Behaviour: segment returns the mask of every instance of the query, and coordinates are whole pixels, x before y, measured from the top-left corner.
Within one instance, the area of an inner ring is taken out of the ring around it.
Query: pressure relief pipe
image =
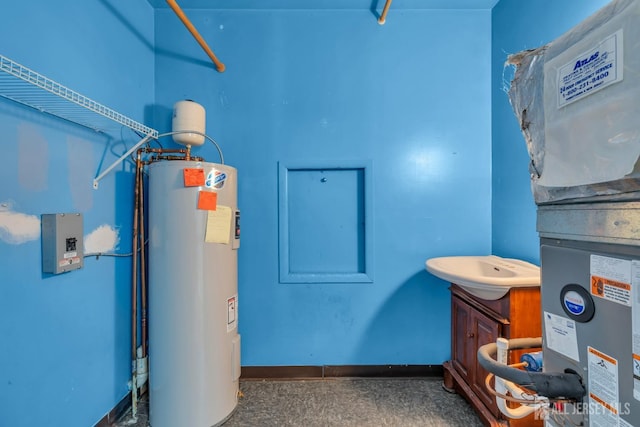
[[[539,395],[552,399],[560,399],[579,400],[586,394],[586,390],[582,382],[582,378],[577,373],[567,370],[563,373],[531,372],[518,369],[499,363],[494,359],[498,351],[496,343],[490,343],[479,347],[477,354],[478,361],[483,368],[496,376],[534,391]],[[509,350],[521,349],[538,348],[542,347],[542,338],[519,338],[509,340]]]

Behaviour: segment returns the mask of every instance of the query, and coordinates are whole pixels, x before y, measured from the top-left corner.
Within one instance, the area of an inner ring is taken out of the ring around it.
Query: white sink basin
[[[488,256],[456,256],[432,258],[426,261],[426,269],[432,274],[442,279],[460,286],[470,293],[480,298],[488,300],[496,300],[502,297],[513,287],[529,287],[540,286],[540,270],[538,266],[524,261],[490,255]]]

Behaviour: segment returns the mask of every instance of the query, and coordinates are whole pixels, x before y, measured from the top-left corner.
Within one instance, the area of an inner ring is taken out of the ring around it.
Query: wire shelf
[[[98,132],[104,132],[113,127],[114,122],[153,138],[157,138],[158,131],[135,121],[103,105],[36,72],[0,54],[0,95],[11,100],[38,110],[92,129]]]

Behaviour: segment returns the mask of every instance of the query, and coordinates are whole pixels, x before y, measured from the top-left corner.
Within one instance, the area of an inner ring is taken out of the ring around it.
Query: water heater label
[[[214,188],[221,189],[224,185],[227,178],[227,174],[221,171],[213,169],[208,173],[206,180],[205,185],[210,188]]]
[[[212,243],[229,244],[230,242],[231,229],[232,225],[232,209],[228,206],[218,205],[216,210],[209,210],[207,213],[207,219],[205,235],[205,242]]]
[[[237,295],[235,295],[227,299],[227,333],[235,329],[237,325]]]
[[[604,40],[590,50],[583,53],[557,70],[557,99],[559,108],[592,94],[606,87],[623,79],[623,33],[621,29]]]
[[[183,168],[183,177],[184,187],[204,186],[205,182],[204,170],[199,168]]]
[[[627,306],[631,306],[631,280],[632,266],[631,261],[627,260],[596,255],[592,254],[590,258],[591,288],[591,295]]]

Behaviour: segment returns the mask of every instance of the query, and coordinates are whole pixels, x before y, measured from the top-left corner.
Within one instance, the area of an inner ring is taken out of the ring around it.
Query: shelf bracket
[[[105,170],[96,177],[93,181],[93,188],[97,190],[99,185],[99,181],[108,174],[108,173],[142,145],[154,138],[151,134],[148,134],[137,143],[124,154],[119,158]]]

